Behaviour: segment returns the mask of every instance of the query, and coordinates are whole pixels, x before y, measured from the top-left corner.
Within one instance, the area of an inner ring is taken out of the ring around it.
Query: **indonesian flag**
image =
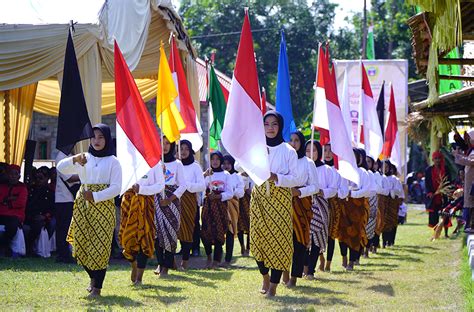
[[[320,73],[321,67],[320,63],[324,63],[328,69],[328,74],[329,72],[327,57],[324,53],[323,49],[320,45],[318,56],[318,66],[316,86],[316,92],[313,109],[313,119],[312,123],[314,128],[315,126],[320,133],[320,142],[323,146],[329,143],[329,118],[328,109],[326,101],[326,96],[323,89],[318,92],[319,77],[323,74]],[[326,82],[326,86],[332,85],[332,77],[329,78],[331,79]],[[324,90],[324,83],[323,88]]]
[[[262,115],[266,115],[265,114],[267,110],[266,101],[266,92],[264,87],[262,87],[261,100],[261,107]]]
[[[384,159],[389,159],[399,169],[401,165],[401,158],[399,136],[396,112],[395,101],[394,97],[393,86],[391,86],[390,95],[389,110],[389,114],[388,121],[385,133],[385,141],[383,145],[382,155]]]
[[[116,112],[116,117],[117,157],[121,165],[122,171],[122,182],[121,195],[125,192],[159,162],[161,157],[161,145],[157,129],[145,105],[127,65],[119,48],[115,41],[114,50],[115,78]]]
[[[181,135],[181,139],[189,140],[192,143],[193,151],[199,151],[203,144],[202,135],[202,130],[191,98],[183,68],[174,36],[172,36],[171,49],[169,60],[169,64],[172,76],[176,89],[178,92],[178,97],[174,100],[180,112],[182,118],[185,124],[185,128],[180,131]]]
[[[332,152],[337,156],[338,162],[338,170],[342,177],[359,185],[359,175],[357,170],[357,166],[355,158],[339,104],[336,90],[322,48],[320,46],[317,75],[315,103],[313,107],[324,107],[318,112],[314,111],[313,114],[318,122],[322,121],[327,124],[322,125],[327,127],[330,138]]]
[[[227,151],[231,154],[250,177],[257,185],[263,184],[270,176],[269,162],[261,108],[261,100],[253,46],[253,42],[248,14],[246,9],[237,55],[236,63],[232,80],[223,129],[221,133],[221,141]]]
[[[371,88],[364,65],[361,61],[362,81],[362,87],[359,105],[359,142],[364,148],[367,154],[374,159],[378,159],[382,150],[383,138],[376,109],[376,105]]]

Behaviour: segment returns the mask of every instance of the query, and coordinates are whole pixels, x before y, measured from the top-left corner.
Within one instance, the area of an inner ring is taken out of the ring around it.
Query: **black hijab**
[[[211,164],[211,168],[214,173],[215,172],[223,172],[222,165],[224,158],[221,152],[219,151],[215,151],[210,154],[210,158],[211,160],[213,156],[216,155],[219,157],[220,161],[220,166],[219,164],[218,168],[213,168]]]
[[[231,174],[233,174],[237,172],[235,169],[235,159],[230,155],[225,155],[223,158],[223,162],[227,160],[228,161],[229,161],[232,167],[231,170],[227,171]]]
[[[275,138],[270,138],[266,137],[266,142],[267,146],[273,147],[278,145],[284,142],[283,135],[284,120],[282,116],[278,112],[271,110],[273,111],[268,111],[264,116],[263,121],[265,122],[266,119],[270,116],[275,116],[277,120],[279,125],[279,129],[277,134]]]
[[[390,161],[388,160],[383,161],[385,162],[385,169],[388,169],[387,173],[383,172],[386,176],[391,176],[392,174],[392,165]]]
[[[110,128],[108,125],[101,123],[94,125],[93,130],[99,130],[103,134],[105,141],[105,145],[103,149],[99,151],[95,150],[92,144],[92,142],[89,146],[88,152],[95,157],[102,157],[113,156],[115,151],[114,150],[113,142],[112,140]]]
[[[299,150],[296,151],[298,156],[298,159],[305,157],[305,153],[306,147],[303,143],[305,142],[305,138],[303,134],[299,131],[294,132],[291,134],[294,134],[298,136],[300,142],[300,146]]]
[[[333,167],[334,165],[334,155],[333,153],[333,158],[329,161],[324,160],[324,163],[328,165],[329,166]],[[327,145],[331,146],[330,145],[329,143],[327,144],[325,145]]]
[[[369,158],[372,160],[372,167],[370,168],[368,168],[369,166],[367,161],[366,164],[367,162],[367,169],[373,172],[375,172],[374,167],[375,162],[373,158],[370,156],[366,156],[366,159]]]
[[[188,147],[189,151],[189,155],[187,158],[183,159],[181,159],[181,163],[182,162],[184,166],[190,165],[190,164],[194,163],[195,159],[194,158],[194,151],[192,148],[192,144],[190,141],[186,140],[181,140],[180,143],[180,147],[181,145],[185,145]]]
[[[315,160],[314,160],[316,167],[320,167],[320,166],[324,165],[324,164],[321,159],[322,159],[322,147],[319,141],[315,140],[312,140],[313,144],[316,148],[318,154],[318,158]],[[310,143],[311,145],[311,140],[310,140],[306,142],[305,146],[305,150]]]
[[[360,165],[358,164],[359,167],[363,167],[364,169],[368,170],[368,165],[366,159],[367,156],[365,150],[361,148],[358,149],[362,164]]]
[[[164,161],[165,163],[169,163],[174,161],[176,160],[175,156],[176,152],[176,143],[174,142],[172,143],[170,143],[170,148],[168,152],[164,156]]]

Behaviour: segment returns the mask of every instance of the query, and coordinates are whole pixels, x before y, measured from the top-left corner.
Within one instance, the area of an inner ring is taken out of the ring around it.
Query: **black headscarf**
[[[175,156],[176,152],[176,143],[174,142],[172,143],[170,143],[170,148],[168,152],[164,156],[164,162],[167,163],[172,162],[176,160]]]
[[[180,147],[181,145],[185,145],[188,147],[189,151],[189,155],[187,158],[183,159],[181,159],[181,163],[182,162],[184,166],[190,165],[190,164],[194,163],[195,159],[194,158],[194,151],[192,148],[192,144],[190,141],[186,140],[181,140],[180,143]]]
[[[303,134],[299,131],[294,132],[291,134],[294,134],[298,136],[300,142],[300,146],[299,150],[296,151],[298,156],[298,159],[305,157],[305,150],[306,148],[304,144],[303,143],[305,142],[305,138]]]
[[[219,164],[218,168],[213,168],[211,164],[211,167],[212,171],[215,172],[221,172],[223,171],[222,166],[222,164],[224,160],[224,158],[221,152],[219,151],[215,151],[210,154],[210,158],[211,160],[213,156],[216,155],[219,157],[220,161],[220,166]]]
[[[226,160],[230,162],[231,166],[231,170],[227,171],[231,174],[238,172],[236,171],[234,165],[235,167],[235,159],[230,155],[226,155],[223,157],[223,161],[227,161]]]
[[[364,169],[368,170],[368,165],[366,159],[366,155],[367,157],[365,150],[361,148],[358,149],[360,155],[361,165],[358,164],[359,167],[363,167]]]
[[[273,138],[270,138],[266,137],[266,142],[267,146],[273,147],[278,145],[284,142],[283,135],[284,120],[282,116],[278,112],[271,110],[273,111],[268,111],[264,116],[263,121],[265,122],[266,119],[270,116],[274,116],[278,120],[279,128],[277,135]]]
[[[334,165],[334,156],[333,154],[333,158],[329,161],[324,160],[324,163],[329,166],[333,167]],[[325,144],[328,145],[330,146],[330,144]]]
[[[101,123],[94,125],[93,130],[99,130],[103,134],[105,141],[105,145],[103,149],[99,151],[95,150],[92,144],[89,145],[89,147],[88,152],[95,157],[102,157],[113,156],[115,151],[112,140],[110,128],[108,125]]]
[[[387,176],[391,176],[393,174],[392,169],[392,165],[390,161],[388,160],[383,161],[385,162],[385,169],[388,169],[387,173],[383,172],[384,175],[385,174]],[[382,166],[382,171],[383,171],[383,167]]]
[[[370,156],[367,155],[366,157],[366,161],[368,157],[369,158],[372,160],[372,166],[370,169],[367,161],[366,164],[367,162],[367,169],[373,172],[375,172],[374,167],[374,163],[375,163],[374,159]]]
[[[312,140],[313,143],[316,148],[318,154],[318,158],[315,160],[314,160],[316,167],[320,167],[320,166],[324,165],[324,164],[321,159],[322,159],[322,147],[319,141],[315,140]],[[310,143],[311,145],[311,140],[310,140],[306,142],[305,146],[305,150]]]

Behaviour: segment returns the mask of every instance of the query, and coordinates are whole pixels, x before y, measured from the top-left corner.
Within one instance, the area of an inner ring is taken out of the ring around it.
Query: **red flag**
[[[391,86],[389,106],[389,116],[385,134],[385,140],[383,146],[382,153],[383,159],[390,159],[399,169],[401,164],[400,159],[400,147],[398,131],[397,119],[395,101],[393,89],[393,86]]]
[[[198,151],[202,147],[203,143],[201,135],[202,131],[198,119],[187,84],[185,75],[174,36],[173,35],[171,45],[171,50],[169,58],[169,65],[176,88],[178,92],[178,96],[175,102],[180,112],[182,118],[185,124],[185,128],[180,131],[181,135],[181,139],[188,139],[192,144],[194,151]]]
[[[317,99],[318,93],[317,91],[314,103],[313,116],[313,124],[320,133],[320,144],[324,145],[330,142],[329,132],[329,120],[327,112],[327,104],[325,98]],[[328,66],[327,57],[324,52],[322,47],[320,47],[318,55],[318,67],[316,81],[316,91],[319,87],[325,89],[325,84],[322,69],[321,71],[322,66]]]
[[[262,88],[261,101],[261,105],[262,115],[266,115],[265,114],[267,110],[266,101],[266,94],[265,89],[263,86]]]
[[[117,117],[116,125],[117,147],[117,157],[121,165],[122,171],[122,194],[134,184],[152,168],[159,163],[161,156],[161,147],[160,140],[157,129],[145,105],[125,60],[116,42],[115,41],[114,49],[115,79],[116,111]]]

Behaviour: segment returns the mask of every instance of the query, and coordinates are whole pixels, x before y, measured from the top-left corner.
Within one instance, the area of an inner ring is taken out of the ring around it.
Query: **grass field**
[[[110,265],[100,299],[90,300],[86,298],[87,275],[78,265],[62,265],[54,263],[53,259],[21,259],[15,260],[0,258],[0,294],[2,310],[150,310],[224,310],[229,311],[252,310],[396,310],[411,311],[446,310],[465,311],[473,308],[473,301],[467,300],[469,287],[472,295],[472,282],[465,276],[470,272],[461,261],[465,261],[462,251],[462,237],[429,241],[430,232],[426,225],[427,217],[424,212],[410,209],[408,223],[398,228],[396,247],[384,249],[369,259],[361,259],[361,265],[353,272],[346,272],[342,270],[338,248],[336,250],[332,273],[318,273],[314,281],[301,280],[297,288],[291,290],[279,285],[276,299],[267,299],[258,293],[262,280],[251,257],[236,257],[232,269],[212,271],[192,268],[187,273],[172,271],[169,279],[157,279],[153,274],[151,265],[145,273],[143,287],[131,287],[129,280],[129,266],[124,263]],[[201,258],[192,264],[199,267],[205,260]],[[236,241],[236,251],[241,249]]]

